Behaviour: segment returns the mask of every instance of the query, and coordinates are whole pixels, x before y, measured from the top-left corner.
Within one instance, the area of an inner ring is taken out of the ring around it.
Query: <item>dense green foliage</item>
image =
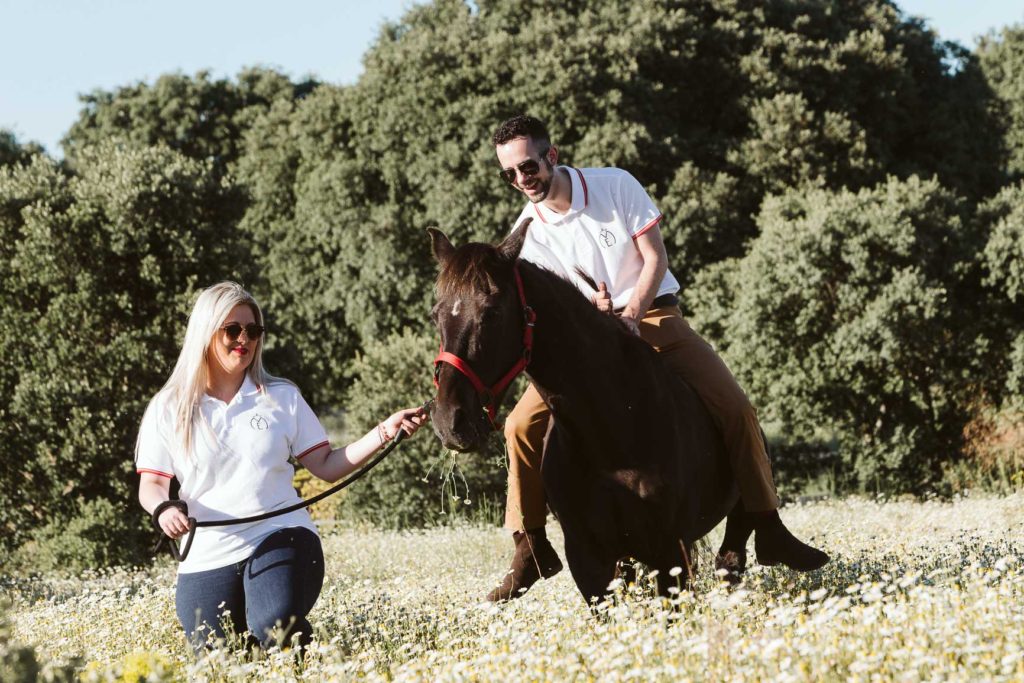
[[[800,442],[833,437],[851,463],[860,483],[890,489],[936,482],[941,463],[959,450],[966,402],[960,394],[968,390],[974,339],[971,312],[959,293],[967,287],[974,255],[964,227],[962,202],[936,182],[892,180],[872,190],[832,192],[820,189],[794,190],[767,201],[757,221],[761,232],[743,259],[722,262],[704,272],[693,289],[696,327],[716,330],[722,351],[766,415],[783,423],[783,431]]]
[[[224,173],[238,158],[242,135],[255,119],[275,102],[303,96],[316,86],[311,82],[293,84],[288,78],[271,70],[255,68],[242,71],[234,82],[225,79],[211,80],[207,72],[200,72],[194,77],[172,74],[162,76],[152,85],[141,83],[118,88],[112,92],[98,90],[81,98],[84,106],[79,117],[62,142],[66,156],[75,164],[80,153],[92,145],[114,139],[141,146],[161,143],[193,159],[211,162],[218,175]]]
[[[548,121],[565,160],[581,166],[619,165],[631,169],[665,208],[673,269],[686,286],[704,265],[742,253],[744,241],[757,233],[752,218],[766,193],[804,182],[833,187],[862,187],[891,175],[936,175],[968,197],[987,193],[998,185],[998,172],[990,162],[1000,144],[985,107],[985,84],[969,54],[939,43],[922,25],[904,22],[889,3],[743,3],[732,1],[562,3],[482,2],[475,13],[462,1],[444,0],[412,9],[399,25],[388,26],[366,57],[366,73],[353,89],[325,86],[293,107],[277,106],[249,132],[250,153],[240,162],[240,180],[250,188],[253,202],[243,224],[264,247],[266,289],[281,307],[303,313],[284,327],[314,334],[314,348],[297,341],[299,366],[322,365],[323,346],[343,353],[403,324],[419,325],[428,307],[431,269],[422,230],[439,225],[458,242],[470,239],[494,240],[506,231],[522,200],[497,181],[489,135],[499,120],[526,107]],[[347,347],[321,332],[345,326]],[[340,398],[340,385],[317,397],[332,402]],[[945,60],[960,60],[955,74]]]
[[[34,154],[38,154],[43,150],[37,145],[33,144],[23,145],[18,142],[14,134],[4,129],[0,129],[0,167],[15,164],[23,164],[28,162]]]
[[[1005,377],[1005,387],[992,387],[992,392],[1002,400],[1014,401],[1024,409],[1024,181],[1003,189],[998,195],[979,207],[978,219],[989,237],[984,249],[983,264],[987,272],[986,283],[992,289],[991,296],[986,302],[983,313],[991,323],[996,346],[990,362],[994,365],[996,377]]]
[[[294,82],[274,71],[252,68],[232,80],[177,74],[84,97],[82,113],[65,138],[66,163],[57,165],[0,133],[0,414],[0,523],[7,546],[23,542],[34,527],[79,516],[87,499],[131,500],[135,481],[129,457],[143,406],[167,376],[195,289],[229,277],[247,283],[268,313],[267,367],[296,381],[319,411],[346,410],[354,432],[395,409],[427,398],[434,333],[427,326],[435,270],[424,229],[440,226],[458,243],[502,237],[524,200],[498,180],[489,135],[501,119],[524,110],[547,120],[563,161],[579,166],[621,165],[637,176],[666,215],[662,234],[700,331],[720,348],[773,427],[783,453],[830,451],[845,464],[842,476],[861,487],[919,491],[935,485],[946,463],[962,457],[965,425],[980,405],[998,411],[1019,401],[1024,389],[1023,242],[1024,96],[1020,26],[986,38],[975,53],[946,42],[887,0],[681,0],[574,0],[566,2],[434,0],[382,29],[354,86]],[[435,488],[417,481],[441,448],[425,434],[345,498],[346,512],[392,525],[429,522]],[[503,473],[486,459],[464,465],[474,499],[499,494]]]
[[[345,493],[339,511],[344,517],[365,520],[381,526],[404,527],[436,523],[453,516],[465,516],[473,510],[490,507],[500,499],[500,506],[504,504],[506,464],[503,444],[495,436],[487,453],[466,454],[442,453],[428,427],[400,447],[368,477]],[[433,393],[430,370],[434,349],[432,336],[417,335],[406,329],[370,346],[352,363],[354,378],[347,397],[349,433],[353,439],[365,433],[383,417],[400,407],[417,405]]]
[[[99,567],[135,564],[150,551],[153,545],[153,538],[148,524],[139,524],[146,516],[132,497],[112,501],[101,497],[79,502],[79,507],[70,519],[55,518],[33,531],[31,540],[20,547],[13,555],[9,569],[27,572],[45,572],[49,574],[77,575],[85,571]]]
[[[978,48],[978,61],[996,98],[990,102],[994,118],[1005,132],[1004,149],[1007,158],[1006,169],[1013,177],[1019,179],[1024,177],[1024,24],[1004,28],[999,34],[983,37]]]
[[[18,542],[34,527],[76,515],[83,500],[102,498],[120,502],[133,500],[136,481],[131,455],[144,405],[167,378],[177,354],[191,300],[197,288],[228,276],[247,278],[245,244],[232,237],[231,226],[237,221],[235,191],[215,178],[210,163],[193,161],[162,147],[123,150],[111,145],[99,145],[79,156],[79,173],[70,176],[41,156],[26,167],[0,169],[0,315],[0,350],[5,360],[0,369],[0,438],[5,450],[0,462],[0,523],[5,529],[4,539]]]

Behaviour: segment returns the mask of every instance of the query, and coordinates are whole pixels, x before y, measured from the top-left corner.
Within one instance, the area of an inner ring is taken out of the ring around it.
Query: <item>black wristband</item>
[[[163,533],[163,530],[160,526],[158,520],[163,511],[171,507],[179,509],[187,518],[188,514],[188,509],[187,505],[184,501],[176,499],[169,499],[159,504],[154,510],[152,514],[152,524],[155,530],[159,533]]]

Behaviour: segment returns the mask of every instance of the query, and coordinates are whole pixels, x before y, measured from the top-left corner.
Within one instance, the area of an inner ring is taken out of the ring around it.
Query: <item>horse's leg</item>
[[[584,599],[592,609],[610,593],[609,586],[615,576],[617,562],[602,557],[591,544],[573,532],[563,524],[563,529],[565,536],[565,554],[573,578]]]
[[[622,558],[616,564],[615,572],[613,578],[616,579],[621,579],[626,586],[637,583],[638,575],[636,560],[632,558]]]
[[[738,499],[727,518],[725,533],[722,544],[715,558],[715,569],[727,571],[723,579],[732,585],[739,584],[746,567],[746,549],[747,543],[754,529],[753,524],[743,505],[742,499]]]
[[[680,538],[675,540],[667,540],[660,559],[657,565],[658,573],[657,578],[658,592],[662,597],[671,599],[677,591],[672,589],[683,590],[690,587],[696,568],[694,560],[694,543],[685,544]],[[677,567],[680,572],[673,572]]]

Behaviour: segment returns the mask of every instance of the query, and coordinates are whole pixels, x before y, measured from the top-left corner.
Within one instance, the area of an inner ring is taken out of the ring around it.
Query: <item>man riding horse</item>
[[[527,218],[534,219],[519,257],[589,288],[578,270],[600,286],[592,300],[599,310],[618,316],[630,330],[656,349],[671,370],[692,387],[706,405],[720,433],[741,495],[741,523],[729,523],[715,565],[738,575],[746,568],[746,542],[753,532],[758,563],[766,565],[782,564],[802,572],[819,568],[830,560],[826,554],[797,540],[785,527],[778,513],[779,502],[762,433],[755,410],[721,358],[684,320],[677,301],[678,283],[667,267],[667,256],[659,228],[662,215],[637,180],[625,171],[613,168],[579,169],[557,165],[558,152],[541,120],[528,116],[517,116],[502,123],[493,136],[502,179],[529,199],[516,224]],[[549,578],[562,569],[561,561],[545,535],[547,504],[541,476],[541,461],[550,412],[536,389],[530,385],[507,418],[504,430],[510,461],[505,527],[512,531],[515,547],[510,568],[500,585],[487,596],[491,602],[517,598],[540,578]]]

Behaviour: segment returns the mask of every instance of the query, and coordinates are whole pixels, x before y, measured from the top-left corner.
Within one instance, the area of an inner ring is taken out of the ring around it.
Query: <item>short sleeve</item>
[[[325,430],[316,415],[298,391],[295,394],[294,425],[294,435],[291,441],[291,455],[298,459],[302,458],[318,448],[330,444]]]
[[[653,201],[637,180],[629,172],[624,172],[619,191],[619,203],[628,232],[634,240],[658,224],[662,220],[662,215],[655,205]]]
[[[171,453],[168,447],[169,441],[168,423],[165,404],[159,395],[151,401],[144,414],[139,433],[136,462],[137,473],[149,473],[169,478],[174,478],[174,472]]]

